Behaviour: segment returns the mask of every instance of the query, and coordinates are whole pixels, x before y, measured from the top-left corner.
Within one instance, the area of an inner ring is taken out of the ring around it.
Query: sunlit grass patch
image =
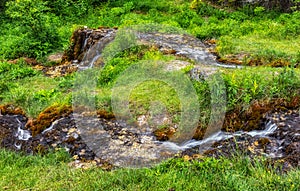
[[[115,169],[109,172],[94,167],[86,170],[80,169],[75,169],[66,165],[70,160],[66,152],[62,150],[58,152],[48,154],[44,157],[38,156],[25,156],[7,151],[1,149],[0,154],[0,175],[1,179],[0,184],[0,189],[13,190],[33,189],[36,190],[95,190],[99,189],[108,190],[167,190],[171,189],[178,190],[241,190],[299,190],[300,170],[295,169],[285,174],[282,174],[270,169],[264,165],[264,160],[263,158],[252,161],[247,157],[239,156],[229,159],[225,159],[203,158],[199,160],[187,161],[180,158],[166,161],[159,165],[149,168],[132,169],[124,168]]]
[[[230,37],[229,36],[221,37],[217,49],[221,55],[225,57],[230,54],[243,54],[249,58],[260,58],[265,59],[270,62],[277,59],[282,59],[287,61],[296,63],[300,61],[299,57],[300,55],[299,46],[300,48],[300,36],[294,36],[293,40],[287,39],[283,39],[279,40],[279,39],[270,38],[255,34],[252,34],[238,38]],[[264,63],[267,64],[269,63]]]

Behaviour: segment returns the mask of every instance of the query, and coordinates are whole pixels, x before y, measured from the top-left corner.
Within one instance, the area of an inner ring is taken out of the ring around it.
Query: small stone
[[[85,150],[83,149],[79,152],[79,156],[80,154],[81,156],[85,154]]]
[[[248,146],[247,149],[252,153],[254,153],[254,148],[250,146]]]
[[[286,119],[284,116],[280,116],[280,120],[283,121],[287,120]]]
[[[193,154],[192,157],[194,159],[200,159],[204,157],[203,155],[199,154]]]
[[[191,157],[187,155],[184,155],[183,158],[184,161],[188,161],[191,160]]]
[[[74,155],[72,158],[75,160],[78,160],[79,158],[79,156],[78,155]]]
[[[70,134],[76,131],[76,129],[75,128],[71,128],[68,130],[68,134]]]
[[[57,147],[57,145],[58,144],[54,143],[50,145],[53,147]]]
[[[62,131],[64,132],[68,132],[68,129],[67,128],[63,128]]]

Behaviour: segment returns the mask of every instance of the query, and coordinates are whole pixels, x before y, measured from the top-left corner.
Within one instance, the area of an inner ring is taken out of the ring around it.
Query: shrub
[[[10,1],[5,5],[7,6],[6,13],[9,17],[15,20],[14,23],[15,25],[22,26],[19,32],[25,34],[24,40],[19,43],[17,48],[23,49],[22,55],[17,54],[15,57],[19,56],[38,57],[42,57],[53,50],[56,47],[59,40],[58,34],[55,25],[54,25],[56,21],[54,16],[49,13],[49,9],[46,2],[39,0],[21,0],[17,1]]]

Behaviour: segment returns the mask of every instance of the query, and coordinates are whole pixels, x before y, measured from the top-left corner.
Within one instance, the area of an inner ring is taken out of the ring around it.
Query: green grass
[[[300,187],[300,170],[291,171],[286,174],[280,174],[263,166],[263,159],[259,159],[254,162],[250,162],[250,160],[241,156],[233,159],[221,159],[205,158],[198,161],[183,161],[183,159],[172,159],[152,168],[132,169],[122,168],[109,171],[104,171],[99,168],[92,168],[87,170],[79,169],[75,169],[66,165],[69,160],[68,156],[65,152],[61,151],[43,156],[25,156],[4,150],[0,150],[0,189],[11,190],[25,190],[29,189],[34,190],[156,190],[167,190],[172,188],[176,190],[292,190],[298,190]]]
[[[64,92],[65,86],[69,85],[68,89],[70,90],[70,85],[64,81],[69,80],[68,77],[62,78],[58,78],[54,79],[43,76],[42,72],[33,69],[22,61],[15,64],[11,64],[6,62],[0,62],[0,78],[0,103],[3,104],[11,103],[19,106],[24,109],[24,110],[29,117],[33,117],[37,115],[48,106],[55,103],[68,103],[70,98],[68,90]]]
[[[243,36],[239,38],[227,36],[222,36],[218,44],[217,49],[222,56],[226,57],[226,55],[233,55],[244,54],[246,57],[246,59],[252,59],[259,58],[267,60],[263,64],[267,64],[272,61],[282,59],[288,61],[292,63],[299,63],[300,54],[298,49],[294,48],[300,46],[300,40],[299,36],[295,36],[293,40],[287,39],[272,39],[255,34],[250,34],[252,35]]]

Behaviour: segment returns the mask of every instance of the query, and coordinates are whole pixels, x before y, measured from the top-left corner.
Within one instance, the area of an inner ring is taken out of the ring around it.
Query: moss
[[[222,129],[222,130],[226,131],[230,131],[234,132],[240,130],[250,131],[253,130],[260,129],[265,116],[268,112],[279,111],[288,111],[286,110],[291,109],[298,108],[300,105],[300,96],[296,96],[289,100],[281,98],[266,100],[254,101],[247,109],[241,108],[243,107],[238,107],[230,111],[226,112],[225,119]]]
[[[25,112],[19,107],[17,107],[11,104],[7,104],[5,105],[1,105],[0,108],[0,113],[3,115],[25,115]]]
[[[74,31],[70,40],[71,41],[70,44],[69,48],[65,51],[64,55],[62,58],[62,63],[70,62],[72,60],[79,60],[80,62],[80,55],[82,52],[82,47],[83,43],[82,42],[84,41],[86,33],[81,29],[77,29],[79,30]]]
[[[268,138],[262,137],[264,138],[260,138],[258,142],[260,144],[258,145],[264,146],[268,144],[269,142],[270,144],[270,140]]]
[[[241,130],[248,131],[257,130],[261,129],[264,125],[265,116],[268,112],[279,111],[286,111],[290,109],[298,108],[300,105],[300,97],[296,96],[289,100],[278,98],[277,99],[254,101],[249,107],[245,109],[241,107],[236,107],[235,109],[228,111],[225,115],[225,119],[222,128],[223,131],[231,132],[235,132]],[[153,132],[157,139],[161,141],[167,141],[173,136],[176,131],[171,127],[165,127],[157,129]],[[197,128],[193,136],[193,139],[200,140],[205,136],[206,128],[204,124],[199,123]],[[264,140],[262,138],[262,145],[268,144],[268,139]]]
[[[114,119],[115,117],[113,113],[111,112],[105,111],[107,110],[99,110],[98,109],[97,114],[100,118],[109,119]]]
[[[277,59],[279,60],[275,60],[271,62],[268,64],[267,65],[267,66],[278,67],[284,67],[292,65],[291,64],[291,63],[287,61],[282,59]]]
[[[47,108],[42,112],[38,115],[37,119],[32,119],[27,121],[26,128],[30,129],[32,133],[32,136],[34,136],[40,133],[45,129],[50,126],[52,122],[62,117],[68,116],[72,111],[72,110],[71,106],[61,105],[54,105]]]
[[[226,64],[234,64],[239,65],[243,64],[243,62],[236,58],[225,58],[221,57],[223,58],[219,58],[218,61]]]
[[[33,152],[38,154],[43,155],[47,153],[47,148],[44,146],[40,144],[39,144],[33,148]]]
[[[205,128],[200,124],[199,124],[194,134],[193,139],[199,140],[203,139],[204,135],[205,135],[206,128]]]
[[[168,140],[175,134],[176,130],[172,127],[165,127],[157,129],[153,132],[157,139],[157,140],[162,141],[166,141]]]

